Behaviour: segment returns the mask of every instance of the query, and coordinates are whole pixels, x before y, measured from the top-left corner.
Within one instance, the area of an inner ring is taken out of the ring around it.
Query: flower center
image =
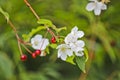
[[[39,41],[36,41],[34,43],[36,47],[38,45]]]

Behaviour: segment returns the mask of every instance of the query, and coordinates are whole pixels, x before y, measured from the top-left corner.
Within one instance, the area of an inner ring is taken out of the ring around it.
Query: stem
[[[40,20],[40,18],[35,11],[27,0],[24,0],[25,3],[30,9],[37,19]]]
[[[18,46],[21,56],[23,54],[20,44],[19,40],[18,42]]]
[[[28,1],[29,0],[24,0],[25,4],[29,7],[31,11],[35,16],[39,21],[40,19],[40,18],[33,8],[32,7]],[[53,32],[45,25],[46,28],[52,35],[53,36],[56,38],[56,37],[54,33],[55,32]]]
[[[32,50],[31,52],[24,44],[22,46],[31,54],[32,54]]]
[[[17,33],[17,31],[15,27],[11,21],[9,19],[8,23],[13,30],[15,34],[17,39],[19,40],[20,39]]]
[[[15,27],[11,21],[9,20],[8,19],[8,23],[13,30],[17,39],[18,43],[18,47],[21,55],[22,55],[22,51],[19,40],[20,40],[19,35],[18,37],[17,31]]]
[[[52,36],[53,37],[57,38],[55,37],[57,36],[53,33],[55,32],[52,32],[49,28],[47,29],[48,31]]]

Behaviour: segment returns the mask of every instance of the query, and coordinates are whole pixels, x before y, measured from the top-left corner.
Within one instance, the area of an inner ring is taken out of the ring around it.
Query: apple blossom
[[[35,49],[39,49],[37,50],[41,49],[39,50],[44,50],[49,43],[48,39],[44,38],[43,39],[41,35],[37,35],[35,36],[31,39],[32,48],[33,47]]]

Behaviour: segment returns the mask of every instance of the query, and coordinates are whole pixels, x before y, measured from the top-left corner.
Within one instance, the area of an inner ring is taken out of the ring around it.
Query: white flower
[[[58,58],[60,58],[65,61],[67,57],[68,56],[72,56],[73,55],[73,51],[71,50],[69,45],[65,44],[62,44],[57,47],[58,51]]]
[[[71,48],[72,51],[74,51],[76,56],[83,56],[83,52],[81,52],[85,49],[83,48],[85,45],[84,41],[80,40],[75,41],[77,42],[71,43],[69,44]]]
[[[31,39],[31,43],[33,48],[36,49],[44,50],[49,43],[48,39],[44,38],[43,39],[41,35],[37,35]]]
[[[106,10],[107,8],[107,6],[102,2],[98,2],[98,0],[89,0],[93,2],[88,3],[86,7],[87,10],[89,11],[93,11],[94,10],[95,15],[100,15],[101,11],[102,10]]]
[[[65,44],[62,44],[57,47],[58,51],[58,58],[60,58],[65,61],[68,56],[76,55],[77,56],[82,56],[85,54],[83,52],[84,48],[83,48],[85,45],[84,41],[80,40],[77,39],[80,38],[84,36],[84,32],[82,31],[78,31],[78,27],[76,25],[71,31],[71,33],[70,33],[66,36],[64,42],[65,40]],[[74,53],[76,54],[73,54]]]
[[[76,26],[70,31],[72,32],[68,34],[65,38],[65,43],[68,44],[72,42],[76,42],[78,38],[80,38],[84,36],[84,32],[82,31],[78,31],[78,27]]]

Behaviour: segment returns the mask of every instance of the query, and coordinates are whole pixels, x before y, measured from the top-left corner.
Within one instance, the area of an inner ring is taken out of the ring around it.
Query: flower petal
[[[63,54],[60,48],[58,51],[58,55],[57,56],[58,58]]]
[[[44,50],[49,43],[48,39],[45,39],[45,38],[41,40],[41,45],[40,43],[41,47],[41,48],[39,49]]]
[[[85,44],[83,40],[78,40],[75,44],[79,46],[80,47],[84,47],[85,45]]]
[[[71,31],[72,35],[73,34],[78,31],[78,27],[76,25]]]
[[[86,7],[86,10],[91,11],[95,9],[96,5],[96,3],[90,2],[92,3],[88,3]]]
[[[104,3],[101,7],[102,10],[106,10],[107,8],[107,7]]]
[[[67,57],[67,54],[62,54],[61,57],[61,59],[65,61]]]
[[[66,53],[68,56],[72,56],[73,55],[73,51],[71,49],[67,49],[66,52]]]
[[[76,34],[77,37],[80,38],[84,36],[84,32],[82,31],[78,31]]]
[[[69,43],[77,41],[77,36],[74,36],[76,35],[69,33],[71,34],[68,34],[65,38],[65,40],[64,40],[66,44],[70,44]]]
[[[97,8],[95,8],[94,11],[95,15],[100,15],[101,11],[101,9]]]

